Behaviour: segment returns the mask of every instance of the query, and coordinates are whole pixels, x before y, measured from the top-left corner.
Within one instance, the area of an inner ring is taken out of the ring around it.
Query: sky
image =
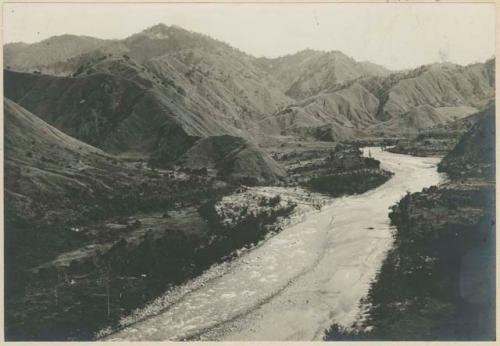
[[[121,39],[159,23],[177,25],[189,30],[203,33],[227,43],[245,52],[255,56],[275,57],[294,53],[307,48],[326,51],[335,50],[341,51],[359,61],[369,61],[393,69],[405,69],[436,62],[451,62],[464,65],[475,62],[482,62],[492,57],[495,50],[495,4],[422,3],[418,4],[385,3],[373,4],[320,3],[312,4],[165,4],[145,4],[21,3],[4,4],[4,42],[37,42],[55,35],[68,34],[84,35],[110,39]]]

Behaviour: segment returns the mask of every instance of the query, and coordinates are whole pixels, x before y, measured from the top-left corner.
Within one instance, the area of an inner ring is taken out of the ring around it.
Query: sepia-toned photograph
[[[496,341],[495,74],[495,3],[97,3],[3,2],[3,47],[4,339],[12,341]]]

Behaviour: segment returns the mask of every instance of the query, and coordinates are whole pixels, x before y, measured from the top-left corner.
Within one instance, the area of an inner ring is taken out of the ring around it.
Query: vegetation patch
[[[325,193],[335,197],[347,194],[360,194],[379,186],[386,182],[393,174],[390,172],[382,170],[361,170],[342,174],[329,175],[313,178],[309,181],[310,188],[314,191]]]

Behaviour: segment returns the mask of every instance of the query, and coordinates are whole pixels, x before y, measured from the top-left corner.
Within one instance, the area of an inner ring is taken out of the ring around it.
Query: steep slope
[[[127,181],[126,176],[118,172],[127,172],[126,168],[120,166],[116,158],[71,137],[54,128],[9,99],[5,99],[4,106],[5,143],[5,187],[7,218],[26,221],[33,220],[50,223],[62,219],[69,221],[75,218],[77,213],[76,209],[85,210],[84,202],[97,199],[110,192],[113,180]]]
[[[414,135],[437,126],[446,124],[459,119],[462,119],[476,112],[477,108],[464,106],[450,107],[433,107],[428,104],[424,104],[411,108],[408,112],[396,117],[392,118],[386,122],[380,123],[374,126],[370,130],[371,133],[376,134],[383,137],[387,137],[393,135],[400,135],[407,136]]]
[[[468,177],[477,177],[494,179],[495,173],[495,106],[494,104],[478,115],[479,118],[473,127],[463,135],[459,142],[454,148],[442,161],[438,167],[439,170],[446,173],[453,178]]]
[[[210,118],[216,117],[239,129],[247,130],[253,128],[255,119],[274,112],[290,103],[291,99],[285,96],[278,83],[265,72],[256,66],[253,58],[222,42],[213,39],[207,36],[185,30],[176,26],[167,26],[160,24],[147,29],[120,42],[120,47],[125,47],[127,56],[141,64],[158,79],[167,84],[175,83],[186,91],[187,104],[189,108],[198,113],[210,115]]]
[[[23,106],[43,117],[50,107],[52,116],[60,117],[61,111],[53,111],[70,103],[69,109],[65,109],[65,120],[77,118],[82,124],[66,126],[50,119],[45,119],[53,125],[82,140],[114,152],[132,150],[141,144],[139,140],[123,146],[123,140],[117,138],[118,134],[105,137],[106,143],[97,142],[108,127],[113,127],[123,119],[130,118],[125,114],[114,114],[118,112],[132,112],[132,107],[137,108],[136,102],[149,104],[143,112],[149,118],[157,116],[162,119],[167,112],[169,129],[178,125],[190,136],[201,137],[215,135],[228,134],[258,138],[261,132],[255,124],[257,120],[282,108],[292,101],[280,89],[278,84],[252,62],[253,58],[209,37],[187,31],[177,27],[158,25],[118,42],[58,64],[44,72],[53,72],[58,75],[65,75],[65,79],[56,79],[43,83],[38,81],[51,79],[47,76],[28,77],[10,73],[5,81],[7,96],[15,100],[23,99]],[[103,95],[99,105],[91,106],[84,97],[78,100],[61,99],[59,95],[74,97],[77,91],[65,92],[69,85],[75,84],[88,93]],[[121,110],[113,110],[113,104],[122,104],[116,99],[112,102],[102,94],[100,79],[109,80],[111,93],[119,95],[111,97],[126,100]],[[150,126],[149,130],[164,126],[156,121],[148,121],[137,116],[133,121],[141,123],[139,127]],[[150,151],[151,141],[156,142],[155,137],[148,132],[142,153]],[[41,99],[41,92],[46,89],[49,83],[54,91]],[[122,132],[127,138],[131,135],[128,124],[123,124]],[[97,113],[102,124],[96,124],[93,113]],[[101,113],[112,119],[102,119]],[[66,85],[59,89],[56,85]]]
[[[158,84],[154,85],[151,81],[137,77],[137,80],[123,78],[111,74],[97,73],[74,78],[66,77],[41,76],[5,71],[5,95],[64,132],[87,143],[113,153],[137,153],[147,156],[161,150],[160,145],[179,151],[186,150],[196,137],[206,135],[230,131],[221,129],[223,124],[214,123],[211,127],[195,126],[198,115],[186,109],[183,95],[174,86]],[[166,150],[164,159],[170,159],[169,155],[176,152]]]
[[[279,122],[284,132],[295,132],[299,129],[332,127],[337,129],[334,133],[334,139],[343,139],[360,135],[383,136],[397,136],[413,134],[419,131],[451,120],[469,115],[481,108],[494,97],[494,59],[485,63],[466,66],[436,64],[419,68],[408,72],[392,74],[386,77],[371,77],[361,78],[334,85],[320,93],[288,107],[284,110],[274,114],[266,119],[266,123]]]
[[[258,212],[264,215],[248,221],[244,232],[236,228],[231,236],[221,235],[221,229],[212,230],[196,210],[211,198],[216,200],[234,189],[210,176],[187,170],[158,170],[150,168],[141,161],[122,160],[64,134],[10,100],[5,98],[5,188],[5,300],[6,310],[4,327],[6,338],[12,341],[42,340],[46,341],[93,340],[95,332],[148,302],[176,284],[199,275],[211,265],[238,248],[259,240],[269,229],[263,227],[275,221],[278,215],[283,215],[293,209],[293,204],[272,209],[262,206]],[[101,304],[106,287],[113,292],[109,305]],[[244,233],[239,238],[234,233]]]
[[[381,66],[375,64],[363,62],[358,62],[342,53],[337,51],[327,52],[323,52],[311,50],[305,50],[295,54],[273,59],[261,58],[257,60],[258,64],[280,81],[287,95],[297,100],[303,99],[335,85],[362,77],[369,76],[383,76],[388,75],[390,71]]]
[[[189,107],[200,113],[211,114],[211,118],[218,117],[239,129],[259,133],[255,128],[255,122],[267,115],[273,113],[288,104],[292,101],[282,93],[277,84],[264,73],[253,65],[248,57],[230,50],[223,50],[211,51],[197,48],[183,50],[176,53],[171,53],[152,59],[145,63],[146,67],[161,80],[168,84],[173,82],[186,90]]]
[[[238,181],[247,184],[251,184],[274,183],[286,176],[285,170],[269,155],[252,143],[242,138],[225,135],[205,138],[200,140],[178,160],[183,166],[198,169],[204,168],[216,171],[218,176],[233,181]]]
[[[37,43],[32,44],[18,43],[12,43],[4,45],[4,66],[17,71],[31,72],[35,70],[40,70],[47,66],[58,62],[62,62],[88,52],[104,46],[111,43],[113,41],[99,39],[85,36],[65,35],[55,36]]]
[[[127,57],[141,65],[154,69],[156,74],[167,82],[174,80],[182,84],[195,84],[192,88],[201,97],[216,98],[207,102],[219,112],[231,112],[233,117],[235,112],[254,112],[258,114],[273,112],[279,107],[292,102],[289,98],[285,96],[276,82],[254,64],[254,58],[241,52],[226,44],[204,35],[188,31],[176,26],[168,26],[159,24],[131,36],[123,40],[111,42],[107,45],[68,60],[58,62],[41,70],[44,73],[67,76],[80,73],[84,70],[88,73],[92,73],[93,65],[111,57]],[[211,93],[215,90],[216,95],[205,95]],[[201,81],[206,82],[200,87]]]
[[[356,84],[351,87],[329,94],[320,94],[316,96],[305,100],[301,103],[285,108],[284,110],[265,119],[260,124],[263,129],[269,128],[270,129],[277,127],[281,129],[281,134],[301,134],[306,135],[316,132],[325,133],[321,129],[328,129],[327,133],[323,135],[325,140],[336,140],[351,139],[361,134],[359,130],[366,126],[375,123],[373,116],[378,107],[378,100],[361,85]]]
[[[463,106],[482,107],[488,99],[494,98],[494,60],[490,60],[483,64],[474,64],[463,67],[458,65],[436,64],[426,67],[424,71],[416,77],[402,79],[389,89],[384,92],[383,108],[380,109],[377,115],[378,119],[388,119],[406,113],[413,107],[426,104],[436,107]]]

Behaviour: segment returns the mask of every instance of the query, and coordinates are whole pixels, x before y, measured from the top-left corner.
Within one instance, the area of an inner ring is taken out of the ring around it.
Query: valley
[[[5,307],[5,335],[10,341],[161,340],[396,340],[409,331],[415,340],[447,338],[439,332],[453,330],[450,339],[491,337],[491,327],[479,328],[463,316],[468,313],[491,326],[491,316],[482,308],[491,301],[491,292],[478,303],[475,282],[486,281],[485,274],[473,277],[466,288],[472,302],[442,297],[444,289],[457,291],[458,263],[472,251],[472,263],[482,239],[486,239],[487,277],[491,278],[493,240],[488,224],[493,211],[494,171],[495,59],[463,66],[450,63],[437,63],[399,71],[350,57],[339,51],[306,50],[276,58],[254,57],[214,38],[178,27],[158,24],[123,39],[106,40],[84,36],[60,35],[33,44],[11,43],[4,45]],[[431,293],[421,296],[410,289],[423,275],[444,277],[425,281]],[[437,256],[445,243],[453,243],[453,253]],[[392,280],[401,282],[392,293],[387,290]],[[434,301],[442,310],[428,312]],[[394,323],[394,316],[404,316],[401,324]],[[460,335],[458,323],[468,325]],[[403,323],[419,325],[420,331]],[[449,231],[457,228],[456,240]]]
[[[392,244],[387,210],[407,191],[418,191],[427,184],[438,184],[441,179],[436,170],[437,159],[422,159],[383,152],[376,148],[371,148],[372,156],[380,161],[383,168],[396,173],[386,184],[364,194],[334,199],[320,211],[308,214],[257,248],[233,261],[221,274],[201,287],[186,288],[187,293],[176,300],[164,299],[169,302],[160,313],[109,336],[108,340],[177,340],[181,339],[224,340],[321,340],[323,331],[331,319],[344,322],[352,321],[356,316],[358,302],[377,270],[378,264]],[[229,303],[231,307],[229,312],[226,307]]]

